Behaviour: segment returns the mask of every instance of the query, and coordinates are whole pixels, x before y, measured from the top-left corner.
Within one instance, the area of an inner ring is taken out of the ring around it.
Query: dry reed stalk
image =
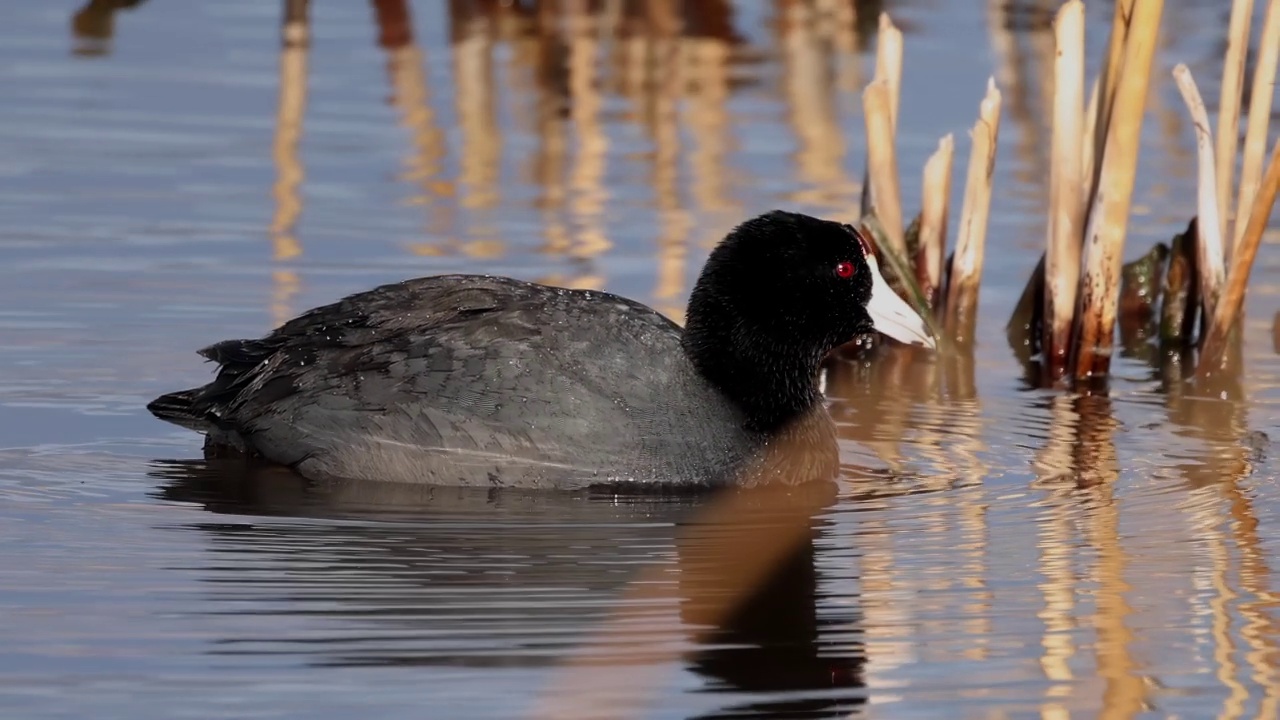
[[[951,264],[945,309],[947,334],[961,344],[971,341],[970,330],[973,326],[983,263],[999,127],[1002,97],[993,77],[988,80],[987,92],[979,107],[979,118],[971,131],[972,145],[955,251]]]
[[[923,175],[922,209],[919,236],[919,249],[915,265],[918,282],[930,308],[936,308],[941,298],[943,257],[947,227],[954,149],[954,139],[952,134],[948,134],[940,140],[938,148],[925,164]]]
[[[1084,124],[1080,146],[1082,156],[1080,177],[1082,185],[1082,192],[1080,196],[1082,219],[1087,213],[1089,204],[1093,191],[1094,164],[1096,159],[1094,150],[1100,88],[1100,80],[1096,77],[1091,88],[1089,99],[1084,116]]]
[[[1239,135],[1239,122],[1244,79],[1244,71],[1249,42],[1253,0],[1233,0],[1228,29],[1228,44],[1225,58],[1220,94],[1216,149],[1216,173],[1218,206],[1221,212],[1220,222],[1221,236],[1229,240],[1234,237],[1230,215],[1233,183]],[[1229,262],[1234,251],[1234,242],[1228,242],[1225,261]]]
[[[1199,377],[1206,377],[1222,368],[1224,351],[1229,336],[1242,308],[1250,272],[1265,230],[1268,224],[1280,184],[1280,140],[1272,148],[1268,166],[1256,192],[1246,223],[1239,223],[1244,229],[1235,260],[1232,264],[1224,292],[1213,313],[1207,336],[1202,348],[1197,370]]]
[[[879,17],[879,29],[877,37],[876,63],[872,81],[884,80],[889,89],[888,110],[891,143],[896,137],[896,126],[899,105],[903,57],[903,37],[901,32],[892,22],[888,14],[882,12]],[[869,161],[863,177],[863,189],[861,197],[861,211],[864,215],[873,212],[879,213],[877,198],[872,178],[873,172]]]
[[[1054,85],[1047,250],[1045,270],[1042,350],[1045,363],[1052,377],[1058,377],[1066,365],[1079,271],[1079,261],[1083,230],[1082,140],[1084,77],[1084,8],[1081,0],[1070,0],[1058,12],[1054,25],[1056,52],[1054,66]]]
[[[893,135],[891,86],[885,78],[878,78],[868,85],[863,94],[864,111],[868,146],[868,166],[869,182],[874,200],[875,214],[883,228],[891,250],[900,258],[906,259],[906,254],[897,162]]]
[[[892,21],[888,13],[882,12],[879,17],[875,79],[883,79],[887,81],[890,93],[890,117],[895,135],[899,106],[903,63],[904,45],[902,32]]]
[[[1091,205],[1097,190],[1106,144],[1110,133],[1109,129],[1122,69],[1125,65],[1125,52],[1135,6],[1138,0],[1115,0],[1113,18],[1108,48],[1098,79],[1098,100],[1095,107],[1092,154],[1093,152],[1092,173],[1088,179],[1090,190],[1086,202]]]
[[[1237,199],[1235,228],[1232,245],[1237,247],[1242,240],[1246,217],[1245,213],[1249,212],[1262,175],[1270,116],[1273,111],[1272,101],[1278,62],[1280,58],[1280,0],[1271,0],[1268,6],[1261,33],[1250,99],[1250,107],[1243,151],[1243,160]]]
[[[1174,68],[1173,75],[1191,116],[1195,132],[1198,158],[1198,208],[1197,263],[1201,296],[1206,316],[1212,316],[1225,278],[1223,243],[1217,197],[1218,186],[1215,179],[1215,163],[1212,131],[1205,107],[1193,77],[1185,64],[1179,64]]]
[[[1108,373],[1120,282],[1121,259],[1128,221],[1150,73],[1163,9],[1163,0],[1135,0],[1123,54],[1123,73],[1118,74],[1113,108],[1105,128],[1105,148],[1097,174],[1097,188],[1092,200],[1086,229],[1085,262],[1074,325],[1073,346],[1075,377],[1080,380]]]

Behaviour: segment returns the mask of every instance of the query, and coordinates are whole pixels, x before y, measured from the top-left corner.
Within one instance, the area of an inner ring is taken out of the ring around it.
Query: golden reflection
[[[1114,485],[1120,470],[1114,440],[1114,433],[1118,424],[1114,418],[1111,398],[1104,396],[1082,396],[1077,398],[1078,434],[1076,449],[1076,482],[1078,487],[1090,490],[1090,511],[1083,516],[1084,537],[1097,555],[1092,578],[1098,584],[1092,621],[1095,632],[1095,659],[1098,672],[1105,684],[1100,718],[1133,718],[1147,706],[1147,683],[1132,652],[1135,636],[1128,623],[1133,611],[1126,597],[1130,587],[1125,578],[1129,560],[1119,532],[1120,504],[1114,494]]]
[[[489,225],[486,211],[495,208],[500,201],[499,180],[501,167],[502,135],[497,122],[497,102],[493,68],[494,38],[496,19],[494,15],[461,0],[451,0],[449,17],[457,123],[460,135],[458,187],[457,203],[464,209],[481,212],[470,215],[468,239],[461,248],[463,253],[472,258],[489,259],[501,256],[506,249],[496,229]]]
[[[532,48],[525,49],[522,42],[518,52],[513,53],[513,59],[522,58],[532,66],[533,79],[531,84],[535,94],[532,111],[535,125],[535,147],[531,157],[528,172],[537,192],[534,204],[542,216],[544,241],[539,251],[554,255],[566,253],[573,242],[560,215],[568,193],[565,179],[568,153],[566,111],[569,100],[566,73],[563,60],[564,48],[554,24],[554,15],[545,9],[537,15]]]
[[[949,659],[987,660],[994,626],[989,578],[989,529],[983,480],[989,469],[979,455],[983,451],[981,409],[977,394],[972,353],[964,352],[938,357],[896,346],[879,348],[871,361],[862,357],[854,347],[844,348],[828,365],[826,390],[840,440],[872,449],[887,466],[887,473],[846,466],[845,477],[856,497],[867,499],[898,494],[953,490],[942,500],[929,504],[939,509],[918,516],[932,534],[947,537],[961,557],[957,571],[943,577],[921,576],[904,568],[897,558],[894,530],[870,514],[861,520],[858,541],[869,669],[879,676],[913,660],[917,653],[946,655],[950,650],[916,648],[911,638],[918,634],[955,632],[954,622],[918,624],[908,599],[922,592],[958,592],[964,599],[962,629],[966,646]],[[910,452],[904,452],[903,442],[909,442]]]
[[[1049,680],[1041,715],[1045,718],[1065,717],[1062,703],[1071,695],[1074,676],[1069,663],[1077,651],[1071,633],[1075,625],[1075,605],[1076,579],[1072,564],[1072,548],[1078,545],[1072,525],[1076,439],[1080,422],[1075,408],[1076,400],[1065,395],[1056,395],[1049,400],[1048,436],[1043,448],[1037,452],[1034,464],[1038,484],[1048,492],[1046,516],[1039,523],[1039,564],[1043,580],[1039,583],[1044,605],[1038,615],[1044,624],[1040,665],[1045,678]]]
[[[739,203],[730,198],[726,183],[725,163],[731,140],[730,116],[726,107],[730,92],[730,61],[736,39],[733,34],[731,8],[726,1],[700,3],[690,21],[696,25],[681,41],[682,72],[686,79],[685,88],[688,95],[684,105],[683,123],[687,127],[692,141],[689,155],[690,193],[699,210],[712,213],[739,213]]]
[[[1049,23],[1033,24],[1031,28],[1015,33],[1018,27],[1013,17],[1015,11],[1026,13],[1027,9],[1007,0],[988,0],[987,14],[990,39],[997,58],[996,79],[1008,102],[1009,116],[1018,128],[1014,151],[1019,160],[1010,168],[1020,187],[1033,189],[1038,199],[1047,198],[1047,153],[1042,151],[1049,143],[1043,132],[1052,107],[1052,72],[1054,49],[1053,29]],[[1034,99],[1034,89],[1029,86],[1028,76],[1036,76],[1038,64],[1040,97]],[[1029,37],[1034,53],[1026,54],[1019,39],[1020,34]]]
[[[828,217],[846,222],[855,221],[859,185],[848,178],[844,170],[846,146],[845,136],[837,116],[832,92],[834,84],[830,41],[819,32],[817,23],[824,20],[809,3],[784,3],[778,10],[780,17],[776,24],[783,65],[783,86],[788,118],[797,142],[794,158],[798,179],[805,187],[791,195],[794,201],[822,207]]]
[[[296,223],[303,207],[299,189],[305,175],[298,150],[306,104],[308,76],[307,70],[310,36],[307,0],[285,0],[281,33],[280,80],[276,130],[273,146],[273,159],[276,169],[276,181],[273,187],[275,209],[269,230],[272,238],[272,258],[276,263],[300,256],[302,249],[294,233]],[[276,325],[286,321],[292,314],[289,302],[301,282],[294,271],[278,268],[272,271],[273,287],[272,316]]]
[[[653,144],[653,151],[648,155],[650,176],[659,223],[657,242],[658,258],[657,284],[654,295],[662,312],[678,322],[683,322],[685,311],[678,300],[683,294],[684,262],[690,227],[686,205],[680,194],[681,120],[679,111],[688,65],[684,51],[680,10],[672,1],[649,3],[644,15],[630,18],[624,26],[628,35],[626,61],[633,65],[626,74],[629,78],[625,85],[637,116],[644,125]],[[715,176],[711,176],[710,192],[714,193]]]
[[[1277,645],[1280,631],[1273,614],[1280,608],[1280,599],[1271,587],[1271,572],[1258,532],[1259,524],[1246,486],[1255,469],[1245,415],[1245,390],[1240,372],[1226,373],[1215,386],[1191,390],[1179,382],[1167,388],[1166,400],[1170,421],[1195,443],[1188,443],[1189,458],[1177,466],[1194,492],[1214,494],[1218,502],[1189,505],[1198,532],[1205,538],[1211,560],[1210,583],[1215,593],[1210,602],[1216,676],[1228,692],[1218,718],[1246,717],[1250,701],[1250,686],[1261,690],[1256,717],[1276,717],[1280,712],[1280,649]],[[1248,671],[1237,664],[1241,656],[1240,639],[1247,647],[1242,654]],[[1230,356],[1240,357],[1238,347]],[[1245,671],[1252,683],[1246,684]]]
[[[1135,638],[1127,623],[1133,611],[1125,596],[1129,588],[1124,575],[1129,560],[1119,536],[1119,511],[1111,485],[1100,485],[1096,487],[1097,507],[1086,518],[1086,536],[1097,554],[1094,576],[1099,585],[1093,620],[1096,637],[1096,668],[1105,683],[1099,718],[1133,718],[1147,706],[1147,684],[1131,651]]]
[[[429,237],[446,235],[451,224],[453,185],[440,177],[445,153],[445,135],[438,125],[430,100],[430,94],[425,67],[426,57],[415,40],[411,11],[407,0],[371,0],[379,30],[378,43],[386,52],[386,68],[391,91],[391,101],[400,115],[400,124],[410,132],[413,151],[406,159],[399,179],[420,186],[422,191],[410,201],[423,207],[427,218],[426,233]],[[409,251],[416,255],[440,255],[446,251],[434,241],[409,244]]]
[[[599,116],[602,100],[596,71],[599,64],[599,45],[597,37],[597,19],[588,14],[584,2],[569,3],[570,10],[564,22],[568,36],[568,77],[570,97],[569,113],[576,132],[577,146],[569,180],[570,196],[569,211],[579,234],[571,253],[577,259],[592,259],[608,251],[612,245],[606,238],[602,223],[608,196],[603,183],[609,150],[609,141],[602,127]]]
[[[822,16],[820,25],[829,32],[832,44],[836,51],[836,86],[843,95],[856,97],[867,83],[862,69],[861,54],[864,46],[856,31],[857,21],[859,14],[858,3],[841,0],[817,0],[816,5]],[[873,17],[879,13],[871,12]]]
[[[1097,586],[1092,623],[1095,634],[1094,651],[1097,673],[1104,682],[1099,718],[1132,718],[1147,708],[1147,681],[1131,649],[1136,639],[1129,623],[1134,611],[1126,598],[1130,588],[1126,578],[1129,559],[1119,531],[1121,504],[1113,492],[1121,470],[1113,436],[1118,426],[1109,396],[1093,395],[1059,396],[1049,399],[1048,437],[1033,461],[1039,487],[1048,493],[1048,516],[1040,523],[1040,563],[1044,579],[1040,585],[1044,604],[1039,616],[1045,624],[1040,665],[1049,682],[1041,714],[1045,716],[1060,716],[1064,699],[1070,695],[1073,676],[1069,662],[1076,652],[1070,633],[1076,611],[1074,599],[1079,590],[1071,561],[1072,549],[1076,544],[1072,527],[1076,505],[1084,502],[1084,512],[1079,514],[1082,536],[1096,555],[1090,578]]]
[[[654,292],[657,309],[677,323],[683,325],[685,318],[685,308],[682,300],[684,292],[688,237],[692,222],[689,212],[671,211],[662,215],[660,220],[661,226],[658,242],[658,254],[657,285]]]

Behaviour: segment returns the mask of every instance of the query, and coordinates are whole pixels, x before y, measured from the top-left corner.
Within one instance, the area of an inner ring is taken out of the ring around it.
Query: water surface
[[[1120,360],[1109,398],[1030,390],[1001,330],[1042,245],[1047,141],[1044,83],[1052,52],[1041,3],[914,2],[705,4],[695,13],[636,13],[620,2],[541,26],[529,3],[325,3],[310,9],[310,46],[280,47],[281,4],[248,1],[122,3],[14,2],[0,30],[0,540],[0,708],[10,717],[430,717],[597,716],[604,706],[646,717],[1275,717],[1280,700],[1276,590],[1280,368],[1271,342],[1280,267],[1274,225],[1258,260],[1244,339],[1245,375],[1232,401],[1166,391],[1161,372],[1136,356]],[[199,437],[153,420],[141,407],[156,394],[209,378],[194,349],[219,339],[257,335],[302,310],[378,283],[437,272],[484,271],[627,294],[678,318],[705,253],[737,220],[775,206],[853,220],[865,161],[860,90],[873,72],[875,13],[884,6],[907,33],[899,138],[905,207],[919,206],[919,169],[943,133],[955,133],[959,161],[988,75],[1006,94],[976,350],[970,360],[939,365],[918,358],[836,363],[827,381],[845,471],[835,495],[714,502],[483,494],[376,486],[312,489],[290,475],[201,460]],[[1214,105],[1226,4],[1169,0],[1127,249],[1132,258],[1186,226],[1195,195],[1192,131],[1167,71],[1185,61]],[[1090,6],[1091,73],[1111,9]]]

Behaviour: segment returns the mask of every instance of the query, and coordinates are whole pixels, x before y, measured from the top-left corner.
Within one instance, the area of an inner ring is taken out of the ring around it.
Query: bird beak
[[[936,349],[936,344],[921,316],[890,287],[884,279],[873,256],[869,254],[867,257],[873,279],[871,295],[866,307],[876,331],[901,342],[907,344],[921,345],[930,349]]]

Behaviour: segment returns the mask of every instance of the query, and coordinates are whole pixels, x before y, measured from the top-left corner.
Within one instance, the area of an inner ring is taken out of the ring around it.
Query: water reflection
[[[231,2],[172,35],[173,4],[79,1],[54,14],[15,3],[12,26],[37,35],[2,44],[16,97],[4,116],[16,192],[6,193],[11,305],[47,304],[6,315],[4,414],[18,445],[111,437],[100,445],[9,448],[0,453],[0,531],[22,554],[0,573],[4,658],[66,716],[76,699],[165,715],[178,697],[234,696],[264,712],[303,705],[325,712],[317,685],[388,686],[394,695],[453,686],[472,703],[527,690],[579,706],[594,693],[672,716],[854,713],[867,700],[891,716],[959,715],[1275,717],[1280,703],[1273,449],[1275,362],[1251,334],[1232,356],[1251,370],[1203,393],[1185,387],[1193,351],[1155,346],[1149,321],[1120,327],[1125,351],[1111,398],[1012,391],[1014,369],[978,346],[951,358],[889,351],[873,363],[852,352],[833,359],[826,380],[843,473],[836,498],[738,506],[696,501],[441,496],[409,488],[311,487],[294,477],[201,462],[154,468],[158,504],[137,499],[143,457],[199,452],[186,436],[142,449],[116,436],[163,432],[130,413],[174,368],[165,346],[185,356],[198,340],[293,316],[305,286],[320,301],[378,280],[451,268],[522,273],[556,283],[623,290],[679,318],[692,264],[743,215],[784,201],[839,218],[857,212],[860,98],[882,9],[908,32],[907,61],[990,70],[971,50],[989,44],[1012,115],[997,182],[1013,200],[994,217],[987,297],[996,305],[1019,289],[1040,242],[1050,3],[702,2],[420,2],[377,0],[358,6]],[[1194,160],[1184,114],[1159,70],[1143,157],[1154,158],[1132,235],[1136,251],[1185,227]],[[1208,98],[1214,93],[1226,7],[1171,1],[1162,59],[1190,61]],[[967,124],[928,74],[909,69],[904,89],[903,152],[931,151],[936,136]],[[126,667],[141,679],[117,692],[65,693],[66,684]],[[1251,296],[1251,312],[1272,318],[1275,289],[1263,283]],[[1110,8],[1090,13],[1089,37],[1104,39]],[[194,88],[193,106],[166,99],[173,82]],[[164,648],[136,666],[126,654],[151,641]],[[73,53],[115,54],[90,63],[67,57],[68,18]],[[175,54],[170,37],[197,39]],[[255,273],[271,257],[269,287]],[[367,692],[374,714],[388,696]]]
[[[273,261],[277,263],[272,272],[273,285],[272,316],[275,324],[282,324],[292,316],[290,301],[299,288],[300,281],[296,272],[278,264],[301,255],[302,249],[295,235],[295,228],[302,210],[300,188],[305,179],[305,171],[298,151],[306,105],[308,81],[308,57],[311,38],[308,15],[309,0],[286,0],[281,24],[281,51],[279,65],[279,91],[276,130],[273,146],[273,158],[277,178],[272,191],[275,207],[270,227]]]
[[[96,56],[109,54],[115,30],[116,15],[119,11],[133,9],[147,0],[90,0],[73,14],[71,24],[72,31],[77,41],[72,51],[77,55]]]
[[[1043,666],[1047,678],[1060,682],[1047,690],[1046,707],[1063,710],[1057,699],[1069,696],[1070,660],[1078,651],[1070,636],[1081,579],[1067,548],[1084,542],[1096,559],[1087,577],[1097,584],[1092,622],[1098,637],[1094,649],[1098,673],[1105,682],[1102,700],[1103,716],[1129,718],[1150,709],[1156,701],[1152,693],[1160,684],[1149,662],[1134,652],[1142,637],[1132,628],[1139,615],[1133,604],[1134,588],[1147,573],[1135,567],[1129,548],[1133,541],[1120,531],[1127,505],[1117,495],[1121,473],[1115,435],[1120,428],[1112,397],[1092,395],[1054,396],[1046,400],[1049,419],[1047,443],[1037,452],[1034,466],[1049,509],[1040,529],[1045,628]],[[1168,449],[1169,468],[1185,480],[1188,498],[1180,503],[1187,516],[1164,520],[1188,522],[1206,546],[1207,564],[1196,564],[1193,571],[1212,592],[1204,608],[1211,617],[1214,672],[1228,693],[1219,717],[1245,717],[1251,699],[1257,700],[1258,717],[1270,717],[1280,701],[1280,687],[1276,683],[1275,611],[1278,606],[1270,586],[1270,571],[1256,534],[1258,522],[1244,484],[1252,474],[1256,457],[1268,443],[1264,435],[1248,432],[1239,374],[1229,374],[1214,387],[1191,388],[1181,376],[1170,377],[1165,367],[1163,395],[1168,421],[1183,441]],[[1250,698],[1249,685],[1263,690],[1261,698]],[[1247,652],[1237,648],[1237,637],[1246,640]],[[1149,554],[1142,562],[1156,562]]]
[[[1207,386],[1194,387],[1178,382],[1166,386],[1166,409],[1175,433],[1185,440],[1173,468],[1183,477],[1193,499],[1186,504],[1194,526],[1203,534],[1212,563],[1200,573],[1215,593],[1209,603],[1217,678],[1229,691],[1219,718],[1238,718],[1248,716],[1251,686],[1264,690],[1257,707],[1257,717],[1273,717],[1280,709],[1280,683],[1276,667],[1280,657],[1275,612],[1280,606],[1272,586],[1271,569],[1262,548],[1249,480],[1270,442],[1264,433],[1250,431],[1239,366]],[[1230,356],[1240,357],[1238,348]]]
[[[407,243],[409,253],[430,256],[459,253],[480,260],[502,257],[510,251],[500,215],[513,198],[504,197],[503,175],[513,153],[526,153],[523,161],[541,218],[542,250],[575,270],[538,277],[542,282],[600,289],[606,281],[596,260],[613,247],[605,221],[606,208],[618,202],[605,178],[631,168],[611,168],[616,131],[604,122],[606,109],[617,98],[627,106],[615,119],[635,124],[648,141],[648,150],[624,163],[642,162],[657,216],[655,305],[680,321],[689,243],[709,248],[745,213],[729,163],[737,147],[734,117],[727,109],[735,94],[756,89],[750,67],[777,53],[785,75],[777,90],[796,142],[793,160],[799,189],[788,198],[834,218],[855,220],[861,183],[847,175],[845,114],[857,111],[862,74],[860,52],[870,44],[883,3],[773,2],[773,47],[750,47],[737,27],[737,6],[731,2],[499,3],[451,0],[446,7],[453,110],[459,133],[456,148],[449,148],[428,81],[427,57],[415,41],[413,11],[407,0],[371,0],[378,45],[386,52],[391,99],[410,138],[399,179],[414,186],[408,202],[423,209],[425,238]],[[276,263],[299,258],[303,249],[293,233],[302,212],[303,167],[297,152],[306,102],[309,0],[284,0],[276,144],[275,216],[270,226]],[[274,315],[282,313],[301,282],[294,269],[278,269]],[[529,150],[504,142],[500,114],[526,125],[535,142]],[[501,53],[510,59],[505,70],[494,64]]]
[[[938,490],[980,484],[988,469],[979,456],[985,448],[980,438],[983,429],[982,410],[975,379],[975,360],[972,347],[936,355],[912,348],[883,346],[868,354],[855,343],[834,353],[826,368],[826,392],[831,401],[831,414],[837,423],[839,436],[848,446],[870,447],[885,466],[883,472],[867,467],[848,465],[844,467],[856,484],[860,475],[870,472],[877,480],[859,490],[896,492],[885,487],[885,474],[899,484],[920,483],[917,490]],[[916,457],[908,458],[904,448]]]
[[[432,105],[431,89],[427,81],[426,56],[418,44],[414,33],[412,12],[407,0],[371,0],[378,29],[377,42],[385,51],[391,102],[396,108],[402,125],[409,131],[412,147],[404,161],[399,180],[415,185],[418,193],[413,202],[422,207],[426,220],[424,234],[428,237],[445,236],[451,224],[453,185],[441,179],[446,152],[445,136]],[[440,252],[436,240],[410,244],[409,250],[415,254],[432,255]]]
[[[623,697],[642,704],[648,698],[641,676],[674,660],[704,679],[707,692],[724,696],[704,717],[733,717],[765,712],[795,717],[838,717],[862,705],[864,656],[856,596],[842,595],[840,604],[818,613],[820,576],[815,566],[816,515],[835,500],[831,493],[742,493],[730,498],[655,499],[473,491],[370,483],[313,485],[285,472],[226,460],[158,463],[153,472],[161,499],[198,505],[227,519],[190,526],[208,538],[209,558],[199,564],[216,615],[249,606],[288,628],[288,618],[329,621],[304,637],[282,633],[213,638],[210,652],[218,656],[299,655],[312,666],[404,665],[552,669],[564,655],[573,657],[567,691],[554,694],[559,717],[570,717],[608,698],[612,708],[624,711]],[[325,519],[327,523],[297,522],[288,518]]]

